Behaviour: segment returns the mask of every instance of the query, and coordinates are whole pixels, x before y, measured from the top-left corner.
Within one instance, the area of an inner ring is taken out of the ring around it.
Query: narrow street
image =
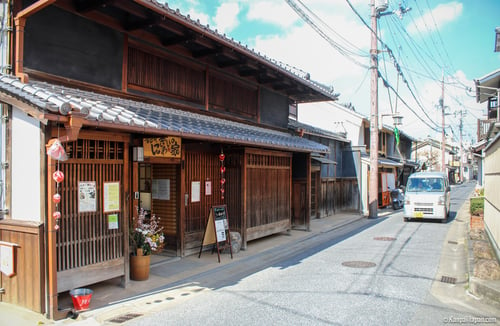
[[[475,302],[474,298],[467,297],[464,283],[449,284],[436,288],[436,282],[440,283],[438,272],[448,232],[456,221],[456,213],[473,190],[474,182],[452,187],[452,211],[448,223],[429,221],[404,222],[401,210],[375,220],[363,219],[349,225],[290,246],[289,250],[255,256],[239,264],[207,273],[197,282],[205,288],[187,300],[164,305],[161,310],[129,321],[126,325],[156,325],[160,324],[211,325],[239,324],[244,325],[415,325],[482,321],[491,324],[500,321],[500,312]],[[462,293],[462,297],[455,294]]]

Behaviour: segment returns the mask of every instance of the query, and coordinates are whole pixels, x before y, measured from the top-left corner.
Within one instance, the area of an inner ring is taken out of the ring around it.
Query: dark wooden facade
[[[300,175],[295,175],[293,179],[293,190],[292,219],[294,227],[307,226],[308,204],[311,218],[322,218],[333,215],[340,211],[359,211],[360,205],[360,194],[359,187],[356,177],[350,143],[344,136],[301,123],[293,119],[289,120],[289,128],[303,137],[327,146],[330,150],[328,154],[311,156],[310,175],[310,186],[307,185],[308,178],[306,176],[307,167],[303,166],[294,171]],[[307,189],[310,189],[310,200],[306,197]],[[300,160],[299,164],[308,160]]]
[[[258,140],[263,128],[287,134],[289,106],[308,101],[331,100],[333,96],[250,51],[171,10],[149,1],[119,1],[103,6],[71,0],[65,1],[16,1],[14,6],[16,38],[12,61],[16,63],[16,74],[25,84],[34,80],[71,88],[58,95],[81,96],[78,89],[94,92],[85,104],[71,104],[71,115],[50,110],[34,101],[26,106],[36,107],[45,126],[39,129],[45,139],[60,138],[69,157],[67,161],[56,162],[42,153],[41,158],[47,168],[44,178],[46,193],[41,194],[46,215],[39,225],[13,227],[14,223],[0,223],[0,240],[12,240],[19,244],[18,257],[34,268],[30,271],[20,270],[15,280],[1,281],[18,294],[2,295],[1,300],[16,303],[36,311],[47,312],[50,318],[58,319],[65,316],[58,305],[58,295],[71,289],[118,277],[125,286],[128,281],[128,237],[130,222],[141,205],[141,192],[146,193],[146,180],[169,179],[169,199],[151,198],[150,213],[159,216],[167,239],[167,250],[179,257],[199,252],[210,206],[227,204],[231,230],[241,232],[244,247],[252,240],[302,225],[308,227],[310,218],[311,186],[311,152],[316,148],[323,153],[327,150],[321,146],[295,147],[267,141]],[[133,148],[142,146],[143,138],[178,136],[182,139],[181,158],[146,157],[141,161],[132,159]],[[161,122],[164,111],[175,107],[187,115],[177,121],[181,127],[168,129],[160,125],[143,125],[126,114],[109,112],[98,113],[100,103],[111,103],[126,111],[132,101],[148,114],[144,118]],[[224,119],[234,129],[239,122],[254,128],[245,139],[227,139],[224,128],[206,131],[203,126],[213,118]],[[79,203],[79,182],[95,182],[96,210],[81,213]],[[103,190],[107,183],[119,183],[119,209],[109,212],[103,212]],[[221,197],[219,153],[225,152],[225,196]],[[206,114],[207,120],[192,126],[191,114]],[[57,185],[51,176],[57,169],[64,173],[65,181]],[[192,201],[193,183],[201,184],[199,200]],[[32,278],[32,292],[17,283],[24,278]],[[118,228],[110,228],[109,215],[117,215]],[[52,194],[60,193],[62,199],[58,208],[52,201]],[[57,208],[62,212],[59,224],[52,217]],[[205,193],[204,182],[211,182],[211,193]],[[297,199],[301,204],[300,213],[293,208]],[[2,100],[14,107],[21,102]],[[89,114],[88,102],[95,109]],[[29,110],[22,104],[20,110]],[[27,246],[35,250],[24,251]]]

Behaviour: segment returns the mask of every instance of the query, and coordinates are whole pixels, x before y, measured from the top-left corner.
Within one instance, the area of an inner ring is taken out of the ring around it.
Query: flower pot
[[[150,261],[150,255],[145,255],[147,256],[142,255],[142,249],[139,253],[139,249],[137,255],[138,256],[130,256],[130,279],[140,281],[149,279]]]

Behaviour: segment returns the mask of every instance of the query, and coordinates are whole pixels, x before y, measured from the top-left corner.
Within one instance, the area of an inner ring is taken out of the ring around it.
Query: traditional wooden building
[[[328,146],[294,135],[288,128],[289,110],[301,103],[336,99],[336,95],[310,80],[297,75],[276,62],[153,0],[117,1],[42,0],[12,2],[12,34],[8,41],[14,72],[0,76],[0,100],[2,112],[2,141],[5,197],[0,224],[0,240],[15,247],[14,274],[1,277],[2,301],[16,304],[58,319],[67,314],[58,307],[58,295],[71,289],[118,277],[127,285],[129,257],[128,239],[130,221],[140,207],[159,217],[167,237],[167,250],[180,257],[199,251],[210,206],[227,204],[231,230],[241,232],[244,249],[251,240],[293,228],[292,206],[294,175],[304,175],[310,185],[311,155],[328,153]],[[46,148],[60,140],[67,158],[60,152],[59,160],[47,155]],[[307,188],[305,198],[311,198]]]
[[[370,123],[369,118],[358,112],[335,102],[329,102],[305,104],[299,107],[299,121],[310,124],[314,122],[319,127],[334,132],[344,132],[351,143],[351,156],[346,153],[343,157],[351,157],[353,164],[343,166],[345,176],[353,176],[357,178],[357,186],[360,200],[359,209],[363,215],[368,216],[368,206],[370,162],[369,150],[370,138]],[[411,158],[411,147],[414,140],[405,133],[399,130],[399,144],[395,136],[393,127],[380,123],[378,153],[378,207],[385,207],[391,205],[389,189],[405,184],[408,177],[418,166]],[[320,120],[314,121],[314,116],[322,116]]]
[[[303,225],[307,225],[305,210],[305,204],[310,202],[310,218],[321,218],[333,215],[340,211],[360,211],[360,194],[354,167],[354,161],[351,143],[346,137],[346,133],[328,131],[303,123],[291,118],[289,124],[290,129],[294,131],[300,136],[329,147],[329,152],[324,154],[312,154],[311,159],[311,182],[310,189],[311,201],[294,199],[305,193],[307,179],[304,174],[294,177],[293,194],[293,204],[292,213],[295,224],[299,225],[301,220]]]

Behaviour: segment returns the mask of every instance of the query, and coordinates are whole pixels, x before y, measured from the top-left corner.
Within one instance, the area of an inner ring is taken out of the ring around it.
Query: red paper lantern
[[[220,172],[222,173],[225,173],[226,169],[225,166],[223,166],[220,168]]]
[[[220,182],[222,186],[223,185],[224,185],[226,181],[226,179],[225,178],[221,178]]]
[[[61,213],[59,211],[55,211],[53,214],[53,218],[55,219],[59,219],[61,217]]]
[[[224,188],[221,188],[221,193],[224,194],[225,192]]]
[[[57,193],[53,195],[53,202],[57,204],[58,203],[60,202],[61,198],[60,194]]]
[[[54,226],[55,230],[58,230],[59,229],[59,225],[57,224]]]
[[[64,175],[62,171],[61,171],[58,170],[53,173],[53,178],[55,182],[59,183],[63,181],[64,179]]]
[[[219,156],[219,158],[221,162],[225,160],[225,154],[223,153],[222,152]]]

